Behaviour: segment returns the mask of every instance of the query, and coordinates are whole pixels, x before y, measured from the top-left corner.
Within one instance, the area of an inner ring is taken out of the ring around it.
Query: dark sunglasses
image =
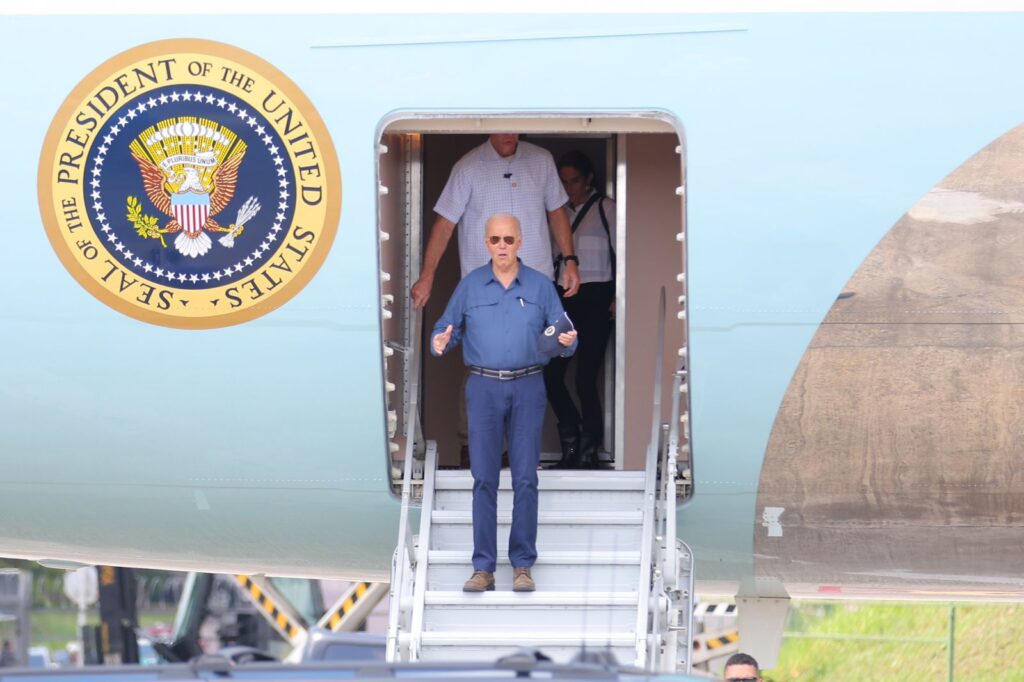
[[[516,236],[508,236],[510,235],[502,236],[493,235],[487,238],[491,245],[497,245],[500,241],[504,240],[505,244],[510,245],[514,244],[516,240]]]
[[[741,678],[735,677],[726,678],[726,682],[758,682],[760,678],[756,677],[745,677]]]

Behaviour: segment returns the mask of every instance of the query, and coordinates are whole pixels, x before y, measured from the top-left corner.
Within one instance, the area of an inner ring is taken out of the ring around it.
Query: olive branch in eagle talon
[[[132,196],[128,196],[127,201],[127,218],[132,224],[139,236],[145,238],[154,238],[160,240],[162,247],[166,248],[167,245],[163,235],[168,233],[168,229],[159,227],[157,217],[148,215],[142,215],[142,205],[136,197]]]

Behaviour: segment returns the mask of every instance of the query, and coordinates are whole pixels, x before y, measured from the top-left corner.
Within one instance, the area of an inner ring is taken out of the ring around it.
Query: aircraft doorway
[[[423,250],[435,218],[433,207],[456,161],[494,132],[521,131],[522,139],[549,150],[556,160],[567,151],[580,150],[592,160],[600,187],[616,204],[616,250],[615,317],[599,383],[604,420],[602,457],[619,469],[642,469],[650,433],[658,296],[663,285],[669,301],[664,370],[669,374],[679,365],[680,351],[686,346],[684,214],[681,189],[684,169],[681,140],[672,122],[657,115],[590,117],[568,116],[439,118],[411,116],[392,119],[381,128],[378,166],[382,280],[382,324],[392,457],[401,460],[410,432],[419,443],[426,439],[437,441],[441,466],[458,466],[461,446],[459,406],[465,371],[459,350],[438,359],[429,354],[429,334],[460,278],[457,237],[453,235],[435,276],[430,298],[416,319],[408,289],[419,276]],[[558,461],[561,446],[549,406],[542,446],[542,460]],[[668,422],[670,376],[663,380],[663,421]],[[566,382],[575,398],[571,373]]]

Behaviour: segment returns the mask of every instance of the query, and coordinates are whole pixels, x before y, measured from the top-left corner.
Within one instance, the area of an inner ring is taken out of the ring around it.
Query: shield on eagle
[[[206,193],[196,194],[198,193],[171,193],[170,200],[174,217],[188,236],[195,237],[200,233],[210,216],[210,195]]]

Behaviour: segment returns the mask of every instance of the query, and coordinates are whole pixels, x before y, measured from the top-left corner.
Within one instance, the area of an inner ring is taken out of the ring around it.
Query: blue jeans
[[[513,493],[513,511],[508,553],[512,567],[531,567],[536,561],[537,512],[538,508],[537,472],[540,456],[541,433],[546,407],[546,396],[542,373],[507,381],[470,374],[466,387],[469,445],[473,485],[473,535],[474,541],[473,570],[495,571],[497,549],[497,497],[503,445],[507,436]]]

